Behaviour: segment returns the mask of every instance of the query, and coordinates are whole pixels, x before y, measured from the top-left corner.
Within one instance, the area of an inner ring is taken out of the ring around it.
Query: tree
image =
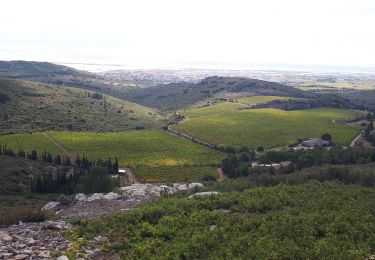
[[[110,192],[113,188],[113,183],[109,174],[108,173],[106,168],[102,167],[94,167],[90,169],[90,171],[85,175],[80,177],[80,182],[77,186],[77,190],[84,193],[106,192]]]
[[[374,130],[373,120],[372,122],[371,120],[368,127],[370,131]]]
[[[324,133],[323,135],[322,133],[321,139],[326,141],[331,142],[332,140],[332,136],[330,134],[326,133]]]

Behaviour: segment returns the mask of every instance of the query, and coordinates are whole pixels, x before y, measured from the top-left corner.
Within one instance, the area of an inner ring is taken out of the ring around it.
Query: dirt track
[[[56,145],[57,147],[63,151],[64,155],[70,158],[71,162],[74,162],[76,159],[76,155],[68,150],[60,143],[46,132],[44,132],[43,135],[46,138]]]

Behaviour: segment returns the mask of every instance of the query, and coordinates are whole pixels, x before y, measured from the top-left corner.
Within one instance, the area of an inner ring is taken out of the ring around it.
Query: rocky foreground
[[[67,205],[63,205],[58,202],[50,202],[43,207],[43,210],[56,211],[56,220],[39,223],[21,223],[17,225],[13,225],[6,228],[0,229],[0,259],[15,259],[19,260],[28,259],[52,259],[65,260],[68,258],[62,254],[72,246],[69,241],[65,238],[64,232],[74,227],[69,222],[70,220],[85,219],[89,219],[112,215],[120,212],[129,210],[142,204],[158,198],[164,195],[203,187],[202,183],[176,184],[169,186],[165,185],[137,184],[120,188],[118,192],[102,193],[96,193],[91,195],[77,194],[73,203]],[[86,259],[101,259],[99,245],[106,237],[95,237],[77,258]],[[196,196],[212,195],[209,191],[208,193],[196,193]],[[116,259],[115,254],[112,258]]]
[[[19,260],[28,259],[50,259],[58,256],[63,252],[69,248],[69,241],[65,239],[64,234],[63,234],[65,230],[71,228],[71,225],[61,221],[56,222],[54,221],[47,221],[42,223],[21,223],[17,225],[13,225],[3,229],[0,232],[0,259],[15,259]],[[64,258],[60,256],[59,260],[64,260]]]

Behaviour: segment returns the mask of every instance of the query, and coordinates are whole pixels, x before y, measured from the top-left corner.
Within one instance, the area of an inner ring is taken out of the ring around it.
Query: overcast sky
[[[216,0],[91,0],[1,0],[0,29],[0,59],[9,60],[13,59],[40,60],[59,62],[84,62],[124,64],[138,67],[157,66],[185,66],[206,67],[212,65],[238,67],[255,64],[301,65],[305,64],[322,65],[375,67],[375,0],[228,0],[224,1]]]

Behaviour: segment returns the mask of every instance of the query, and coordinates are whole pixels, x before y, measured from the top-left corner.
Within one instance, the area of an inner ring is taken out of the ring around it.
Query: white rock
[[[38,256],[46,258],[49,258],[51,255],[49,251],[40,251],[38,255]]]
[[[53,201],[49,202],[45,205],[42,207],[42,211],[53,210],[57,208],[57,207],[61,205],[61,203],[60,202],[56,202]]]
[[[105,196],[101,193],[95,193],[93,194],[87,198],[87,201],[92,201],[96,200],[103,199],[103,196]]]
[[[207,196],[211,196],[220,194],[221,193],[214,191],[210,191],[212,192],[201,192],[195,193],[189,196],[189,198],[200,197]]]
[[[43,228],[46,229],[56,230],[60,230],[64,229],[65,224],[62,222],[49,221],[45,221],[43,224]]]
[[[117,193],[112,192],[105,194],[103,197],[104,199],[111,200],[117,199],[121,196]]]
[[[79,193],[75,195],[75,200],[82,201],[86,200],[86,195],[82,193]]]
[[[7,242],[8,242],[12,241],[12,237],[6,232],[0,231],[0,240]]]
[[[210,231],[211,231],[217,228],[217,226],[216,225],[212,225],[210,226],[209,227]]]
[[[56,260],[69,260],[67,256],[63,255],[58,257],[57,256]]]
[[[201,183],[190,183],[189,185],[188,183],[188,188],[191,189],[198,188],[202,188],[204,185]]]
[[[17,260],[22,260],[28,258],[28,255],[22,254],[18,254],[20,255],[16,255],[14,259]]]

